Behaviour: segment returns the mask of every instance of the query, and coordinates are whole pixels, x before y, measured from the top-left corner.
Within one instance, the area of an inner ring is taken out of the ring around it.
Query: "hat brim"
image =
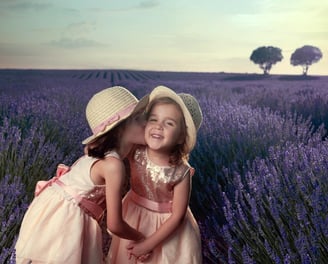
[[[85,144],[89,144],[96,140],[98,138],[106,133],[111,130],[125,120],[134,112],[132,110],[132,112],[125,116],[121,117],[120,118],[118,121],[110,125],[106,126],[106,128],[102,131],[96,134],[97,135],[92,135],[87,138],[81,142],[83,143],[81,144],[87,145]]]
[[[103,135],[115,127],[135,113],[141,112],[142,111],[147,107],[149,99],[149,95],[146,95],[136,104],[135,108],[132,109],[130,113],[128,113],[124,116],[120,116],[120,119],[116,122],[107,126],[106,127],[103,131],[94,135],[89,136],[89,137],[82,141],[82,144],[86,145],[91,143],[101,136]]]
[[[146,95],[140,99],[133,111],[132,114],[140,112],[143,112],[146,108],[149,102],[149,94]]]
[[[170,98],[176,102],[180,107],[184,116],[186,125],[187,132],[186,145],[186,150],[188,153],[194,148],[196,141],[196,134],[197,132],[191,115],[188,109],[181,98],[174,91],[167,87],[163,86],[158,86],[149,94],[148,103],[150,103],[154,100],[158,98],[166,97]]]

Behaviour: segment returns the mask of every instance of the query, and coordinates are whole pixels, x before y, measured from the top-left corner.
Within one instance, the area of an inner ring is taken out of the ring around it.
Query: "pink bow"
[[[93,129],[92,131],[94,135],[98,134],[100,132],[104,131],[107,126],[111,124],[120,119],[120,116],[118,114],[114,114],[116,115],[112,116],[98,125],[98,126]]]
[[[56,174],[56,176],[47,181],[38,181],[36,185],[35,192],[35,196],[38,196],[46,187],[50,186],[59,179],[59,178],[70,170],[70,167],[63,164],[59,164],[57,167]]]
[[[126,117],[128,115],[132,112],[136,105],[135,103],[134,103],[119,111],[105,120],[94,128],[93,127],[92,131],[94,135],[98,134],[100,132],[104,131],[106,127],[119,120],[122,118]]]

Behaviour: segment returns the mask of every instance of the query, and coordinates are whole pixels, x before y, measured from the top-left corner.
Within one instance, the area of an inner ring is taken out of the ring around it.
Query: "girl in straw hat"
[[[121,204],[122,193],[121,192],[125,178],[124,167],[122,160],[129,152],[133,144],[144,144],[144,122],[137,119],[139,111],[136,107],[138,100],[125,88],[116,86],[101,91],[93,96],[86,107],[86,117],[93,134],[82,142],[86,145],[86,154],[79,159],[70,167],[59,165],[57,171],[57,175],[48,181],[38,182],[35,193],[35,197],[28,209],[23,219],[16,247],[16,257],[17,263],[68,263],[73,264],[88,263],[92,264],[103,263],[102,242],[102,232],[99,223],[107,208],[107,227],[112,233],[125,238],[137,241],[144,237],[140,232],[132,228],[122,219]]]
[[[123,203],[123,216],[126,222],[146,236],[146,240],[135,242],[113,236],[108,258],[111,264],[139,263],[144,261],[148,263],[180,263],[197,264],[202,263],[201,242],[199,228],[188,206],[190,194],[191,178],[194,173],[194,169],[187,162],[189,154],[195,145],[197,131],[202,121],[202,113],[198,103],[194,97],[188,94],[177,94],[168,88],[161,86],[154,89],[149,96],[149,103],[147,109],[147,121],[145,131],[146,146],[138,146],[130,158],[131,178],[131,188],[125,197]]]

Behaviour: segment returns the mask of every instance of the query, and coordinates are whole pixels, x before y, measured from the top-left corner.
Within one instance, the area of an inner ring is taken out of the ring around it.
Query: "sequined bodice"
[[[95,186],[93,189],[84,195],[84,198],[97,204],[104,207],[105,208],[106,199],[105,196],[106,192],[105,190],[105,186]]]
[[[183,179],[187,174],[191,167],[187,164],[183,164],[178,166],[159,166],[154,163],[148,158],[146,148],[139,148],[135,151],[134,155],[130,161],[131,173],[131,189],[135,192],[141,196],[153,201],[160,202],[167,202],[172,200],[173,196],[173,189],[176,184],[183,180]]]

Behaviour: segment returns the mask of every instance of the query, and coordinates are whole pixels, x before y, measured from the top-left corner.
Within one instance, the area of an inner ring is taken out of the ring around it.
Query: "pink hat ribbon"
[[[109,125],[110,125],[116,121],[120,120],[120,118],[126,116],[126,115],[131,113],[131,111],[135,108],[136,104],[133,104],[120,111],[111,116],[99,124],[99,125],[92,129],[93,134],[95,135],[105,130],[105,128]]]

